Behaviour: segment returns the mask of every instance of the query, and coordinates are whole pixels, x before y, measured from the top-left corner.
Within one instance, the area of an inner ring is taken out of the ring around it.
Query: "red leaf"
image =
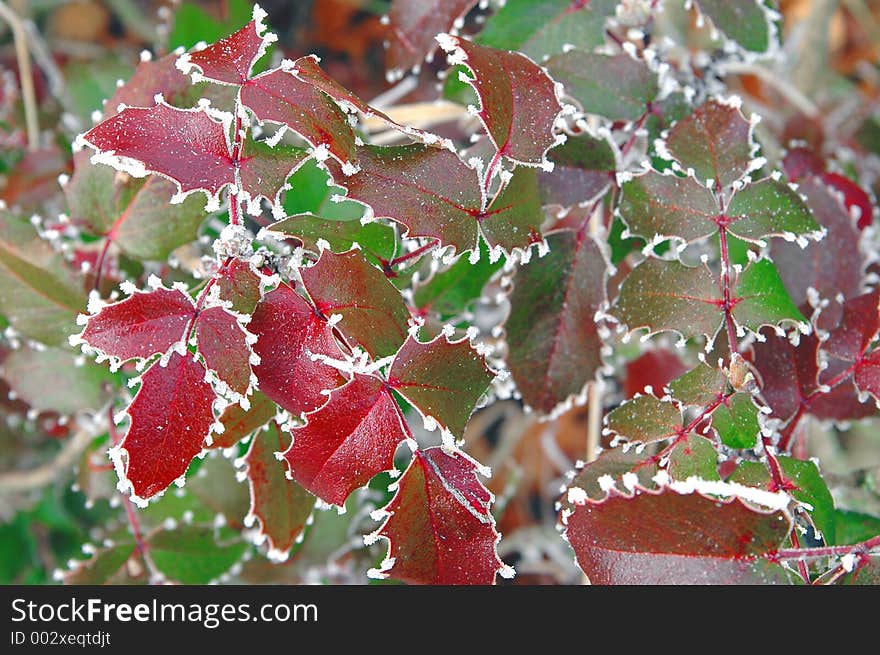
[[[210,385],[204,380],[205,368],[188,354],[184,356],[174,352],[166,366],[156,363],[142,376],[142,384],[127,412],[131,418],[131,425],[119,448],[128,454],[124,464],[124,478],[131,482],[133,494],[143,500],[163,490],[185,473],[191,461],[201,450],[215,420],[212,407],[215,395]]]
[[[404,146],[360,148],[358,160],[360,172],[346,178],[328,161],[329,167],[337,183],[344,185],[348,190],[348,197],[370,206],[376,218],[389,218],[405,226],[409,237],[433,237],[461,252],[474,248],[477,242],[478,226],[476,218],[480,213],[482,199],[477,173],[465,165],[456,154],[447,150],[418,144]]]
[[[196,333],[198,351],[203,357],[208,368],[214,371],[222,382],[226,383],[233,392],[246,397],[251,381],[251,369],[250,360],[252,352],[245,332],[234,315],[220,307],[212,307],[201,312],[198,317]]]
[[[215,432],[212,436],[211,448],[228,448],[265,425],[276,416],[276,404],[260,392],[256,390],[249,399],[250,405],[246,411],[237,403],[229,404],[219,418],[219,422],[223,427],[223,431],[219,434]]]
[[[399,482],[397,493],[384,510],[390,515],[373,537],[385,537],[389,542],[388,556],[381,571],[371,571],[371,575],[378,577],[388,576],[413,584],[494,584],[496,573],[512,573],[501,561],[494,546],[499,538],[489,507],[493,498],[476,476],[478,468],[475,462],[462,453],[448,454],[439,447],[415,452],[412,462]]]
[[[277,208],[281,207],[281,193],[290,188],[286,184],[287,178],[312,157],[305,149],[281,145],[271,147],[262,142],[248,140],[243,144],[239,168],[241,187],[248,201],[248,212],[253,215],[259,215],[261,210],[258,199],[265,198]]]
[[[845,302],[840,323],[832,332],[827,342],[823,345],[823,349],[827,351],[834,356],[849,362],[855,362],[865,353],[870,345],[877,337],[880,330],[880,290],[876,290],[850,299]]]
[[[672,351],[664,349],[648,351],[626,364],[626,377],[624,383],[624,390],[626,397],[631,398],[637,393],[643,393],[646,387],[650,386],[654,395],[659,398],[664,395],[663,389],[674,379],[686,372],[687,368],[677,354]]]
[[[110,357],[123,361],[135,358],[146,359],[158,353],[165,353],[172,345],[186,339],[185,329],[195,314],[195,308],[190,298],[178,289],[161,288],[148,292],[136,292],[122,301],[104,306],[98,313],[90,317],[79,339]]]
[[[160,93],[170,102],[191,88],[191,80],[174,65],[179,56],[173,53],[154,61],[141,61],[130,79],[116,91],[112,98],[105,103],[104,114],[105,119],[117,114],[117,107],[121,104],[137,107],[145,107],[152,106],[155,102],[154,97]]]
[[[457,19],[463,18],[478,0],[393,0],[388,15],[391,34],[387,47],[386,64],[389,76],[402,75],[404,71],[419,68],[424,58],[432,53],[436,47],[435,35],[452,29]]]
[[[222,123],[210,117],[204,108],[187,110],[175,108],[161,102],[150,108],[128,108],[94,127],[81,138],[100,152],[99,160],[141,177],[144,171],[119,158],[133,159],[143,164],[148,171],[160,174],[176,182],[183,194],[196,190],[203,190],[211,197],[216,197],[223,186],[233,183],[233,163],[229,153],[226,132]]]
[[[578,562],[593,584],[751,584],[789,581],[784,571],[759,558],[779,548],[791,529],[791,520],[784,511],[766,512],[755,510],[736,497],[724,500],[695,493],[681,494],[667,487],[658,492],[643,490],[631,496],[613,490],[605,500],[598,502],[586,499],[564,510],[565,534],[576,554]]]
[[[293,430],[291,447],[283,454],[289,463],[293,479],[326,502],[342,506],[350,493],[365,484],[376,474],[393,468],[394,453],[399,443],[407,438],[408,432],[396,403],[385,383],[377,377],[356,374],[350,382],[332,392],[327,403],[319,409],[306,415],[307,425]]]
[[[345,115],[327,95],[310,83],[304,82],[284,68],[271,70],[248,81],[241,89],[241,101],[250,108],[261,122],[266,121],[286,125],[314,146],[326,146],[330,154],[342,163],[355,161],[357,157],[355,149],[355,137]]]
[[[449,342],[445,336],[441,335],[431,342],[423,343],[411,337],[403,344],[392,363],[388,376],[388,384],[419,409],[423,416],[432,418],[442,428],[462,437],[466,425],[478,401],[489,386],[494,376],[481,355],[472,348],[466,338],[456,342]]]
[[[273,421],[266,429],[255,433],[245,457],[246,471],[251,497],[250,515],[259,519],[261,533],[269,539],[270,559],[284,559],[302,533],[315,505],[315,497],[297,484],[287,479],[286,474],[287,465],[276,458],[275,453],[284,451],[290,444],[290,434],[283,433]]]
[[[250,77],[253,66],[263,54],[268,43],[277,40],[272,33],[262,34],[266,29],[261,20],[265,15],[255,11],[254,20],[236,32],[199,51],[185,54],[179,59],[178,68],[187,72],[193,67],[198,68],[203,78],[216,82],[236,85],[245,83]]]
[[[284,284],[264,296],[256,308],[247,329],[258,338],[253,350],[261,359],[260,364],[254,367],[261,391],[279,405],[296,415],[313,410],[325,403],[328,397],[321,392],[335,388],[344,381],[339,371],[311,358],[312,354],[338,357],[340,352],[327,321],[318,317],[312,307],[288,286]]]
[[[366,261],[357,249],[343,254],[335,254],[325,249],[315,266],[299,270],[305,287],[317,309],[326,316],[337,314],[342,317],[337,329],[347,338],[377,358],[395,353],[407,336],[409,313],[398,290],[389,282],[384,273]]]
[[[858,209],[857,227],[862,230],[872,224],[874,216],[872,203],[866,192],[857,184],[845,176],[835,173],[826,172],[821,175],[821,180],[843,194],[843,203],[847,210],[852,214],[854,208]]]
[[[854,376],[855,383],[859,390],[872,394],[875,398],[880,399],[880,349],[877,349],[865,357],[855,371]]]
[[[367,116],[374,116],[383,121],[391,127],[428,144],[436,144],[441,143],[447,146],[451,146],[451,142],[436,135],[398,123],[382,112],[370,106],[359,97],[341,85],[322,70],[318,64],[319,59],[314,55],[309,55],[295,60],[290,70],[297,78],[312,85],[330,97],[349,113],[360,112]]]
[[[556,119],[562,111],[553,80],[538,66],[522,54],[477,45],[464,39],[447,35],[437,35],[440,45],[449,55],[450,64],[461,63],[468,67],[475,77],[470,81],[481,101],[479,115],[489,135],[500,154],[523,164],[543,164],[546,160],[546,152],[557,143],[553,130]]]

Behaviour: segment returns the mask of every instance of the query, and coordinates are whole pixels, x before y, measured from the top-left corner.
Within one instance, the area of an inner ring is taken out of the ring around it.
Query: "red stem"
[[[496,170],[500,163],[502,157],[501,150],[497,150],[486,170],[486,174],[483,185],[484,210],[489,206],[488,199],[490,186]]]
[[[730,262],[726,227],[720,224],[719,231],[721,266],[721,277],[722,297],[726,328],[730,351],[731,355],[738,352],[738,343],[732,314],[732,310],[730,274]]]
[[[649,102],[647,109],[637,120],[628,139],[622,147],[621,150],[621,159],[625,156],[633,146],[638,132],[644,125],[647,119],[653,112],[653,110]]]
[[[867,540],[856,544],[850,545],[830,546],[792,549],[781,549],[769,555],[772,560],[785,560],[807,558],[817,558],[833,556],[840,556],[848,554],[866,554],[875,549],[880,548],[880,534]]]
[[[102,277],[102,272],[106,257],[110,246],[113,242],[112,238],[108,235],[105,240],[98,258],[96,262],[96,271],[93,289],[97,291],[99,288]]]
[[[731,396],[736,392],[725,394],[722,392],[717,394],[716,399],[709,405],[695,418],[686,426],[680,429],[672,442],[661,451],[649,458],[638,464],[635,468],[640,468],[643,466],[659,462],[666,456],[708,417],[713,412]]]
[[[387,263],[390,268],[400,264],[415,258],[433,249],[441,242],[438,238],[429,243],[420,247],[415,250],[400,256],[394,258]]]
[[[810,578],[806,563],[804,560],[798,560],[797,564],[799,573],[806,584],[810,584]],[[800,549],[801,547],[800,541],[797,532],[796,528],[793,528],[791,534],[791,539],[795,548]]]
[[[231,157],[234,169],[234,183],[237,191],[240,184],[240,179],[239,168],[242,145],[242,120],[238,101],[236,99],[235,108],[235,125],[233,134],[232,151]],[[238,192],[229,194],[230,216],[230,224],[237,225],[240,221],[240,212]]]

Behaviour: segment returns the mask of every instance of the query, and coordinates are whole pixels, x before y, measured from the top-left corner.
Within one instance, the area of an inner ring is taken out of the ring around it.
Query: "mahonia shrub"
[[[880,574],[880,518],[839,507],[807,442],[846,425],[871,424],[880,399],[880,307],[873,186],[878,168],[867,135],[876,122],[832,131],[822,109],[783,80],[770,81],[767,102],[783,104],[783,122],[763,123],[732,85],[784,57],[779,14],[765,1],[508,0],[490,7],[474,0],[392,1],[389,14],[388,79],[394,81],[427,64],[440,70],[442,95],[468,108],[460,125],[436,133],[370,105],[327,74],[317,56],[281,59],[260,7],[239,30],[213,43],[143,61],[74,144],[74,172],[61,180],[68,208],[55,228],[3,209],[0,309],[8,322],[3,377],[20,403],[64,416],[91,408],[76,485],[89,499],[110,498],[117,509],[94,546],[59,575],[67,582],[347,581],[370,578],[429,584],[491,584],[512,576],[529,543],[506,545],[496,523],[511,495],[486,481],[516,444],[490,451],[465,438],[469,427],[493,404],[519,404],[551,426],[585,404],[580,458],[546,514],[559,530],[549,538],[594,584],[876,583]],[[100,245],[77,250],[72,262],[59,243]]]

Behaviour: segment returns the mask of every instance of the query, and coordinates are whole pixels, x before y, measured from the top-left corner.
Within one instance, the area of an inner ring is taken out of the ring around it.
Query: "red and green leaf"
[[[264,426],[276,416],[277,410],[275,403],[262,393],[255,390],[249,398],[249,407],[245,409],[237,403],[229,404],[219,418],[219,422],[223,427],[222,433],[216,433],[216,427],[212,439],[211,448],[229,448]]]
[[[489,585],[495,582],[497,572],[508,576],[508,570],[497,555],[496,543],[499,538],[490,509],[492,496],[477,478],[478,465],[462,453],[448,454],[440,448],[415,451],[412,462],[397,484],[397,493],[384,509],[388,517],[373,537],[383,537],[389,541],[388,555],[381,570],[374,572],[377,577],[390,577],[412,584],[468,584]]]
[[[326,404],[314,412],[306,414],[306,425],[292,430],[293,442],[284,453],[294,480],[326,502],[342,506],[351,492],[364,485],[378,473],[393,469],[394,454],[397,447],[409,434],[401,413],[386,383],[373,376],[355,374],[351,381],[332,392]]]
[[[463,435],[466,425],[478,402],[495,377],[483,358],[471,345],[466,338],[456,342],[451,342],[443,334],[432,341],[423,343],[410,336],[395,356],[388,374],[388,384],[417,408],[423,416],[430,417],[442,428],[459,437]]]
[[[254,64],[264,54],[266,45],[277,39],[270,33],[264,34],[266,28],[262,23],[262,18],[255,10],[254,20],[232,34],[202,49],[182,55],[177,65],[180,70],[188,71],[195,67],[200,73],[199,77],[216,83],[236,85],[244,84],[250,79]]]
[[[662,401],[651,395],[643,395],[626,401],[607,414],[605,431],[630,441],[649,443],[677,435],[683,431],[681,410],[672,402]]]
[[[252,352],[247,335],[235,315],[220,307],[211,307],[200,312],[197,323],[196,336],[198,352],[204,359],[207,368],[215,372],[218,378],[236,394],[247,397],[251,382],[251,360]]]
[[[401,75],[406,71],[419,68],[423,60],[434,52],[437,45],[434,36],[439,33],[448,32],[476,4],[478,0],[393,0],[388,13],[390,37],[388,41],[386,56],[386,67],[390,76]]]
[[[217,282],[220,299],[232,303],[231,310],[243,314],[251,314],[254,310],[261,297],[261,287],[260,278],[251,268],[248,261],[237,259],[231,262],[223,272]]]
[[[498,152],[505,157],[523,164],[537,165],[546,162],[546,152],[555,145],[557,140],[553,132],[556,119],[562,111],[553,80],[538,66],[522,54],[478,45],[461,38],[445,35],[440,40],[441,47],[449,54],[450,63],[463,63],[473,75],[469,82],[478,94],[481,105],[478,114]]]
[[[759,0],[697,0],[696,4],[702,14],[709,17],[716,29],[722,32],[732,41],[746,50],[754,52],[766,52],[770,47],[770,22],[767,10]]]
[[[605,302],[606,262],[596,242],[583,234],[564,231],[548,236],[549,253],[543,257],[533,259],[518,269],[510,297],[511,310],[505,325],[509,347],[508,365],[525,403],[536,410],[546,414],[568,398],[580,394],[602,365],[601,344],[595,314]]]
[[[300,537],[315,506],[315,497],[296,483],[287,478],[287,464],[276,457],[275,453],[283,452],[291,445],[290,435],[280,430],[277,424],[272,421],[267,429],[256,431],[244,460],[251,501],[249,514],[259,521],[261,534],[268,538],[271,553],[284,558]]]
[[[327,316],[338,315],[343,318],[336,326],[352,346],[360,346],[377,359],[395,353],[406,339],[410,315],[399,292],[388,280],[383,272],[365,260],[359,250],[353,250],[343,254],[335,254],[329,251],[324,251],[317,262],[311,267],[299,269],[306,290],[318,311]]]

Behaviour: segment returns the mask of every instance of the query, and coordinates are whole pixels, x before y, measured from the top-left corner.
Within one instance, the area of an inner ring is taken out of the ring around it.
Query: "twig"
[[[820,114],[819,108],[804,94],[782,76],[768,69],[754,64],[739,62],[728,62],[721,66],[720,73],[725,74],[752,75],[759,78],[780,93],[795,108],[809,118],[817,118]]]
[[[62,448],[51,461],[28,471],[16,471],[0,474],[0,494],[25,492],[43,487],[55,481],[71,467],[76,460],[91,443],[95,436],[93,429],[83,428],[74,433],[64,444]]]
[[[24,108],[29,150],[34,151],[39,148],[39,128],[37,116],[37,106],[32,74],[30,58],[28,51],[26,33],[22,22],[18,15],[7,6],[4,2],[0,0],[0,15],[9,25],[12,30],[15,48]]]

